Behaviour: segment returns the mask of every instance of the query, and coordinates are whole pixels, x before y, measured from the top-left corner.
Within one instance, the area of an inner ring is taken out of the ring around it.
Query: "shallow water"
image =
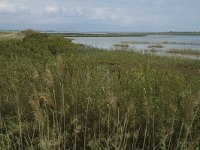
[[[164,42],[173,42],[173,44],[160,44],[164,47],[160,48],[157,49],[159,50],[163,50],[163,51],[171,49],[186,49],[199,50],[200,52],[200,36],[198,35],[146,35],[148,36],[140,37],[72,37],[74,43],[87,45],[103,49],[114,49],[117,47],[113,45],[124,43],[124,42],[129,44],[128,45],[130,49],[141,50],[148,50],[150,44],[131,44],[131,42],[136,42],[134,43],[140,42],[140,43],[144,42],[155,43],[153,44]],[[186,43],[184,44],[179,44],[181,43]],[[177,44],[174,43],[176,42]],[[192,43],[194,44],[189,44]]]

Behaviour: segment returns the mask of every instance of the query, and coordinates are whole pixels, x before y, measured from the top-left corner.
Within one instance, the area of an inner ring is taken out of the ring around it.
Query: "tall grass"
[[[199,148],[200,131],[199,127],[200,105],[200,71],[199,73],[200,63],[198,60],[179,59],[150,55],[127,51],[100,51],[92,48],[88,48],[80,46],[72,46],[69,42],[68,44],[77,50],[75,51],[58,51],[58,53],[45,53],[44,57],[39,56],[40,51],[35,54],[35,58],[28,55],[18,55],[18,53],[11,55],[1,52],[0,61],[1,68],[0,81],[0,148],[5,149],[113,149],[195,149]],[[63,48],[58,44],[54,44],[54,48]]]

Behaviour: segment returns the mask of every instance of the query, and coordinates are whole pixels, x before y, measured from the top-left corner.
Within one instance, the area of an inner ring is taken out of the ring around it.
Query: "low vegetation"
[[[200,32],[110,32],[106,33],[108,32],[102,33],[74,33],[60,32],[50,31],[48,32],[47,30],[47,34],[48,33],[52,36],[57,35],[55,36],[71,37],[140,37],[150,35],[200,35]]]
[[[147,47],[151,49],[158,48],[164,48],[164,46],[160,44],[152,44],[154,45],[150,45]]]
[[[200,148],[200,108],[200,61],[196,60],[170,58],[130,51],[105,51],[79,45],[72,44],[71,41],[60,37],[54,37],[32,31],[26,31],[24,39],[16,39],[0,41],[0,63],[1,67],[0,80],[0,147],[5,150],[28,149],[100,149],[196,149]]]
[[[146,34],[142,33],[56,33],[53,32],[49,34],[52,36],[56,36],[55,35],[57,36],[68,37],[139,37],[146,36]]]
[[[115,44],[113,45],[115,49],[123,49],[127,50],[129,47],[130,46],[126,43],[118,43],[120,44]]]

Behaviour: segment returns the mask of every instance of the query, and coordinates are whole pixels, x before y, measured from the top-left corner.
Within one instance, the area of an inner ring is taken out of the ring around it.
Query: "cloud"
[[[92,12],[92,19],[105,21],[113,23],[124,26],[125,27],[133,25],[135,21],[136,17],[133,16],[133,14],[129,14],[126,9],[118,8],[113,8],[109,7],[111,8],[94,8],[94,10]]]
[[[33,27],[50,29],[65,30],[82,30],[80,29],[89,30],[101,30],[105,31],[106,29],[113,30],[121,31],[125,30],[134,31],[159,31],[163,30],[167,31],[174,30],[200,30],[200,23],[198,15],[200,12],[199,6],[200,2],[199,0],[175,0],[156,0],[152,1],[146,0],[103,0],[99,1],[89,0],[72,0],[74,1],[59,0],[57,1],[53,0],[0,0],[0,29],[11,27],[14,28],[29,28]]]
[[[1,0],[0,3],[0,12],[14,12],[15,10],[15,8],[12,4],[5,0]]]
[[[103,22],[107,24],[116,24],[121,25],[126,27],[127,26],[131,26],[135,21],[136,17],[135,17],[131,14],[129,14],[126,10],[121,8],[103,7],[96,7],[92,8],[86,7],[77,7],[73,9],[70,10],[74,13],[72,14],[78,14],[80,15],[82,19],[95,21],[98,22]]]
[[[56,5],[49,5],[44,8],[47,13],[57,13],[59,11],[59,7]]]

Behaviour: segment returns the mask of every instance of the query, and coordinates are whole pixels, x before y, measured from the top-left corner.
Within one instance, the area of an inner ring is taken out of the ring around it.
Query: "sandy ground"
[[[0,32],[0,39],[9,39],[13,38],[20,39],[24,37],[23,35],[15,32],[16,33],[3,34],[4,33],[1,34]]]
[[[9,34],[0,34],[0,38],[5,38],[14,36],[18,33],[13,33]]]

